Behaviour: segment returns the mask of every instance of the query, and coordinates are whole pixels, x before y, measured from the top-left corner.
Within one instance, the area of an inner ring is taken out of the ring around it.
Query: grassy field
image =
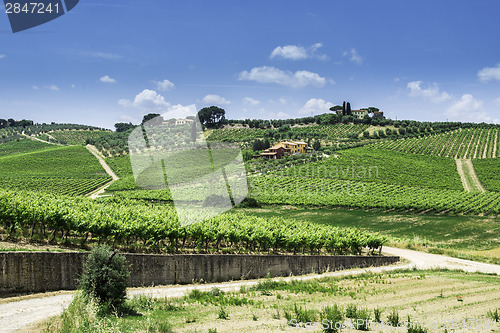
[[[326,277],[316,280],[288,282],[265,280],[252,287],[242,287],[238,292],[226,293],[216,289],[209,291],[194,290],[184,297],[154,299],[147,296],[138,296],[127,302],[133,315],[99,318],[87,314],[97,327],[104,328],[108,331],[125,332],[290,332],[298,331],[321,332],[322,321],[343,322],[348,327],[342,332],[359,332],[365,321],[372,332],[407,332],[406,329],[390,327],[388,322],[405,323],[409,321],[429,328],[429,332],[466,332],[473,330],[479,332],[492,332],[500,330],[500,323],[494,323],[487,314],[500,306],[500,281],[497,276],[435,270],[431,271],[403,271],[342,277]],[[38,326],[34,331],[55,332],[62,324],[61,318],[55,318]],[[86,319],[72,307],[66,314],[66,328]],[[317,323],[307,327],[299,323]],[[334,316],[333,306],[340,316]]]
[[[500,264],[500,218],[468,216],[424,215],[397,213],[385,213],[378,211],[369,211],[338,209],[287,207],[277,206],[258,209],[235,209],[236,211],[243,210],[246,214],[269,218],[276,216],[283,216],[287,218],[340,227],[355,227],[370,232],[378,232],[389,237],[391,245],[421,250],[433,253],[450,255],[461,258],[472,259]]]

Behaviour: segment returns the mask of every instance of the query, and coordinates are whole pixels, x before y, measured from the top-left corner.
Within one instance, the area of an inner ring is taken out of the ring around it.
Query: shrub
[[[222,307],[220,309],[219,308],[218,319],[222,319],[227,320],[229,317],[229,315],[227,311]]]
[[[125,301],[127,284],[130,273],[126,264],[125,256],[115,254],[109,246],[100,246],[93,249],[84,264],[84,272],[79,282],[79,286],[83,293],[97,300],[101,306],[116,308],[121,307]]]
[[[352,319],[356,318],[357,314],[357,308],[356,304],[351,303],[347,305],[346,312],[346,317]]]
[[[387,316],[387,322],[391,324],[393,327],[397,327],[397,326],[399,322],[399,315],[396,309],[392,309],[391,313]]]
[[[382,322],[381,318],[382,310],[378,307],[373,310],[374,312],[374,321],[378,323],[381,323]]]
[[[368,331],[370,328],[370,321],[371,317],[370,316],[370,312],[366,309],[357,309],[355,322],[356,324],[356,329],[364,331]]]
[[[322,309],[321,314],[321,322],[323,323],[324,320],[327,320],[328,324],[322,326],[322,331],[326,333],[335,333],[340,331],[341,324],[344,320],[342,309],[337,306],[337,303],[332,306],[327,306]]]
[[[500,322],[500,313],[498,308],[490,311],[488,311],[487,316],[493,320],[495,322]]]

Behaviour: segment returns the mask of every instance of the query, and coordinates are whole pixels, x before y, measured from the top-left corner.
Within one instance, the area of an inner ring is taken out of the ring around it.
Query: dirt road
[[[112,177],[112,180],[99,188],[88,194],[87,194],[90,198],[94,199],[101,195],[105,190],[108,187],[114,182],[120,178],[113,172],[113,171],[105,161],[103,156],[100,153],[96,147],[92,145],[86,145],[86,148],[96,157],[103,168],[104,168],[108,175]]]
[[[29,326],[62,313],[63,309],[72,301],[72,293],[63,292],[35,295],[23,300],[15,299],[0,299],[0,332],[27,332]],[[287,280],[296,279],[305,280],[328,276],[341,276],[371,272],[380,272],[393,270],[401,268],[409,268],[416,267],[420,269],[437,268],[457,269],[471,272],[475,271],[500,275],[500,265],[485,264],[471,261],[430,254],[409,250],[385,247],[383,253],[390,255],[396,255],[410,262],[409,263],[380,267],[375,267],[332,272],[319,275],[315,274],[297,277],[277,278]],[[212,284],[161,287],[149,288],[129,288],[128,297],[140,294],[146,294],[155,297],[180,297],[194,289],[209,290],[214,287],[227,291],[237,290],[243,285],[250,286],[256,284],[258,280],[241,281]]]
[[[462,183],[464,188],[467,192],[485,192],[485,189],[478,178],[473,165],[472,160],[468,159],[456,159],[457,170],[461,178]]]

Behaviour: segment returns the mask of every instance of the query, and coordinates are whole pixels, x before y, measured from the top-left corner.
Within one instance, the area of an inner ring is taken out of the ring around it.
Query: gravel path
[[[63,292],[59,294],[55,293],[33,295],[28,299],[20,300],[15,298],[11,300],[7,299],[0,300],[0,332],[30,332],[28,327],[36,323],[61,314],[64,308],[68,306],[73,296],[72,293]],[[494,265],[453,258],[397,248],[384,247],[384,253],[390,255],[396,255],[409,261],[409,263],[380,267],[375,267],[360,269],[352,269],[322,274],[315,274],[297,277],[275,278],[286,280],[296,279],[305,280],[328,276],[342,276],[370,272],[374,273],[414,267],[421,269],[439,268],[456,269],[472,272],[480,272],[500,275],[500,265]],[[150,295],[154,297],[180,297],[194,289],[207,290],[217,287],[225,291],[239,290],[242,285],[250,286],[256,284],[260,280],[250,280],[222,283],[197,285],[173,286],[146,288],[129,288],[128,296],[143,294]]]

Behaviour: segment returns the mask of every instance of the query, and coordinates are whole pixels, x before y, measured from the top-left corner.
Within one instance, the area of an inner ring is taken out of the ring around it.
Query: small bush
[[[219,309],[218,318],[219,319],[227,320],[229,319],[229,315],[227,311],[222,307]]]
[[[130,273],[127,266],[125,257],[121,255],[116,255],[109,246],[100,246],[93,249],[84,264],[82,277],[79,281],[79,288],[87,295],[98,300],[99,304],[106,307],[119,308],[123,305],[126,297],[126,290],[128,279]]]
[[[370,312],[366,309],[357,309],[356,317],[355,321],[357,330],[368,331],[370,328],[370,319],[371,321]]]
[[[490,311],[488,311],[487,316],[493,320],[495,322],[500,322],[500,315],[499,308],[497,308]]]
[[[387,322],[391,324],[393,327],[397,327],[397,326],[399,322],[399,315],[396,309],[392,309],[391,313],[387,316]]]
[[[378,307],[373,310],[374,312],[374,321],[378,323],[380,323],[383,321],[381,320],[382,310]]]
[[[316,311],[311,309],[312,310],[308,310],[304,308],[300,307],[295,303],[294,306],[295,319],[299,322],[305,323],[310,322],[314,322],[316,319]]]
[[[327,306],[322,309],[321,314],[321,322],[328,320],[328,325],[324,325],[321,330],[326,333],[335,333],[340,331],[340,324],[336,324],[344,322],[344,317],[342,311],[342,309],[337,306],[337,303],[332,306]]]
[[[347,305],[346,310],[346,317],[351,319],[355,319],[357,315],[357,308],[356,304],[351,303]]]

